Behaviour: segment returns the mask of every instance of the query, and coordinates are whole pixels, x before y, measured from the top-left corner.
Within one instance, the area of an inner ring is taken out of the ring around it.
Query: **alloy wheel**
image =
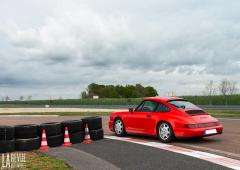
[[[166,123],[162,123],[159,127],[159,135],[161,139],[165,141],[166,140],[168,140],[169,136],[170,138],[171,132],[169,125]]]
[[[114,127],[115,131],[115,132],[117,135],[121,135],[122,134],[124,129],[122,128],[124,128],[123,125],[122,121],[120,120],[116,120],[115,123]]]

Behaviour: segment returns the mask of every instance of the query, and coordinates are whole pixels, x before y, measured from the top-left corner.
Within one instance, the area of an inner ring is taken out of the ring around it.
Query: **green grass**
[[[27,166],[26,164],[26,169],[37,170],[41,169],[42,170],[70,170],[71,168],[67,165],[64,162],[64,161],[56,159],[56,158],[44,155],[42,153],[36,152],[28,152],[26,156]]]
[[[51,115],[68,116],[106,116],[110,115],[110,112],[55,112],[45,112],[41,113],[34,112],[30,113],[0,113],[0,115],[21,115],[19,114],[26,115]],[[215,117],[236,117],[240,118],[240,111],[236,110],[207,110],[207,112],[211,115]]]
[[[10,106],[16,106],[35,105],[43,105],[41,106],[48,105],[132,105],[139,104],[142,99],[143,98],[104,98],[100,99],[71,99],[53,100],[40,100],[22,101],[16,101],[0,102],[0,105],[5,106],[9,105]]]
[[[240,118],[240,111],[238,110],[207,110],[209,114],[215,117],[236,117]]]
[[[23,163],[23,166],[25,167],[17,168],[4,168],[7,169],[11,169],[16,170],[14,169],[29,170],[69,170],[71,169],[64,161],[56,159],[56,158],[49,156],[43,154],[37,151],[35,152],[25,152],[26,154],[25,160],[27,161]],[[2,166],[2,162],[1,160],[0,162],[0,167]],[[1,155],[0,157],[2,161]],[[6,164],[5,162],[4,164]]]
[[[240,95],[229,95],[225,96],[221,95],[216,95],[218,96],[211,96],[213,97],[205,96],[184,96],[182,97],[198,105],[240,105]]]
[[[136,105],[140,103],[142,99],[143,98],[102,98],[98,99],[71,99],[51,100],[41,100],[21,101],[16,101],[0,102],[0,107],[25,107],[33,105],[43,106],[46,105]],[[213,97],[205,96],[181,96],[184,98],[196,104],[201,105],[240,105],[240,95],[230,95],[226,96],[219,95],[215,96],[211,96]]]

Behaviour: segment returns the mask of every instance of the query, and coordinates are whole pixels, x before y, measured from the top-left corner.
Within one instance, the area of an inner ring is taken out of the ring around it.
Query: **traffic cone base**
[[[88,124],[86,124],[85,127],[85,135],[83,143],[91,143],[92,141],[90,137],[88,126]]]
[[[46,136],[46,132],[44,128],[42,132],[41,145],[40,149],[42,150],[46,150],[49,149]]]
[[[85,143],[91,143],[93,141],[90,139],[86,139],[82,142]]]
[[[43,150],[48,150],[50,148],[47,146],[41,146],[40,149]]]
[[[72,144],[70,143],[65,143],[61,146],[72,146]]]
[[[69,128],[65,127],[65,133],[64,138],[64,142],[62,146],[72,146],[72,142],[71,144],[68,131],[68,129]]]

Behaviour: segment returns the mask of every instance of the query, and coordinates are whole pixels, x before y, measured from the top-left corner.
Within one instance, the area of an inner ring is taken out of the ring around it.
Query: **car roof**
[[[185,100],[183,98],[175,97],[146,97],[148,98],[144,98],[144,100],[150,100],[159,102],[163,101],[166,102],[174,100]]]

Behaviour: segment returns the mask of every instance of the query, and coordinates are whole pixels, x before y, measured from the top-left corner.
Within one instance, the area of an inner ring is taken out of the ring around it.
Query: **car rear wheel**
[[[174,133],[170,124],[165,122],[161,122],[158,127],[158,130],[157,131],[159,140],[164,143],[168,143],[172,141],[174,138]]]
[[[116,135],[121,137],[122,136],[126,135],[125,134],[125,130],[124,125],[121,119],[117,119],[116,121],[115,119],[114,126],[114,130]]]

